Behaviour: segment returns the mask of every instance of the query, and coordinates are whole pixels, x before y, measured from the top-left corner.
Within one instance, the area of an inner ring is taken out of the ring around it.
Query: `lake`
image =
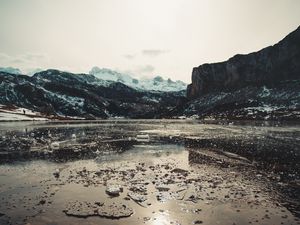
[[[0,224],[54,225],[59,224],[144,224],[155,225],[162,224],[290,224],[300,224],[300,124],[295,122],[284,123],[257,121],[208,121],[186,120],[103,120],[99,121],[84,121],[22,122],[0,123]]]

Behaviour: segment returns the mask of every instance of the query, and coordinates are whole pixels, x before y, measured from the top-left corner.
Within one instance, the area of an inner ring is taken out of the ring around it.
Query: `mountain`
[[[0,67],[0,72],[4,72],[14,74],[21,74],[22,73],[18,68],[8,67]]]
[[[100,79],[105,80],[113,81],[122,83],[128,86],[138,90],[155,91],[166,91],[164,92],[180,91],[185,90],[187,86],[188,85],[183,82],[178,80],[179,81],[173,81],[170,79],[164,79],[160,76],[156,76],[156,77],[149,79],[145,78],[141,79],[137,79],[127,74],[117,72],[109,69],[103,68],[101,69],[97,67],[93,67],[89,73],[90,74]]]
[[[177,105],[179,100],[183,98],[184,92],[156,92],[137,90],[119,82],[102,80],[90,74],[76,74],[54,70],[46,70],[35,74],[31,77],[26,75],[17,74],[13,74],[5,72],[0,72],[0,104],[7,105],[14,105],[41,112],[50,115],[69,116],[85,118],[89,119],[119,117],[136,118],[159,118],[167,111],[173,109]]]
[[[224,62],[204,64],[194,68],[192,74],[192,82],[185,91],[186,85],[180,81],[166,80],[159,76],[149,79],[136,79],[128,75],[107,69],[92,68],[89,74],[77,74],[55,70],[47,70],[36,73],[32,76],[22,75],[17,69],[9,68],[0,69],[0,104],[7,105],[13,104],[17,106],[53,115],[81,117],[90,119],[119,117],[134,118],[161,118],[184,117],[226,119],[300,120],[300,27],[278,43],[253,53],[242,55],[236,55]],[[187,98],[184,96],[186,91]]]
[[[291,119],[300,119],[300,112],[300,27],[295,30],[278,43],[263,49],[259,51],[244,55],[237,55],[224,62],[201,65],[193,69],[192,76],[192,82],[187,89],[187,97],[190,100],[182,114],[188,115],[211,116],[215,117],[256,119],[267,118],[275,119],[287,117]]]

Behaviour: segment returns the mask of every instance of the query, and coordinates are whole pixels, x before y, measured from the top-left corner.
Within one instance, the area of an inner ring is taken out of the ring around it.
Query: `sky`
[[[300,25],[300,0],[294,0],[0,0],[0,67],[16,67],[26,73],[36,69],[45,69],[52,68],[79,73],[88,73],[93,66],[108,68],[133,75],[135,77],[149,77],[158,75],[175,80],[182,80],[188,83],[191,81],[191,73],[193,68],[202,64],[224,61],[238,53],[244,54],[255,51],[276,43]]]

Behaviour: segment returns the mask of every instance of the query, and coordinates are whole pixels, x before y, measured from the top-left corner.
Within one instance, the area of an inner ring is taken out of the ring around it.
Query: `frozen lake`
[[[300,224],[300,180],[299,176],[300,150],[300,126],[296,123],[233,122],[177,120],[105,120],[86,122],[30,122],[0,123],[0,224],[147,224],[151,225],[168,224]]]

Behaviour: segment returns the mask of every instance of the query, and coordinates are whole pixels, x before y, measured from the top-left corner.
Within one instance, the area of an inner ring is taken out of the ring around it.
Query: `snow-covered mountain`
[[[161,76],[157,76],[152,78],[145,78],[137,79],[128,74],[122,73],[110,69],[104,68],[94,67],[90,70],[89,74],[94,76],[99,79],[92,79],[93,84],[97,84],[103,86],[107,86],[114,82],[119,82],[137,90],[148,91],[157,91],[170,92],[186,90],[187,84],[179,80],[173,81],[170,79],[165,79]],[[21,69],[10,67],[0,67],[0,72],[3,72],[13,74],[26,74],[32,76],[42,71],[42,69],[36,69],[26,73],[22,73]],[[56,73],[59,71],[53,70],[48,70],[49,74],[53,72]]]
[[[174,91],[178,91],[185,90],[187,86],[187,84],[181,81],[173,81],[170,79],[164,79],[160,76],[157,76],[153,78],[147,78],[137,79],[127,74],[117,72],[110,69],[105,68],[93,67],[89,73],[89,74],[93,75],[99,79],[104,80],[111,81],[120,82],[128,86],[136,89],[152,91],[168,91],[166,92]]]
[[[36,73],[33,76],[13,74],[5,72],[0,72],[0,104],[7,106],[13,105],[39,112],[46,115],[49,115],[86,118],[88,119],[121,117],[132,118],[162,118],[168,116],[168,112],[172,112],[174,108],[185,101],[185,91],[173,92],[159,92],[134,89],[120,82],[111,81],[99,79],[90,74],[77,74],[51,69]]]
[[[21,72],[18,68],[8,67],[0,67],[0,72],[3,72],[13,74],[21,74]]]

